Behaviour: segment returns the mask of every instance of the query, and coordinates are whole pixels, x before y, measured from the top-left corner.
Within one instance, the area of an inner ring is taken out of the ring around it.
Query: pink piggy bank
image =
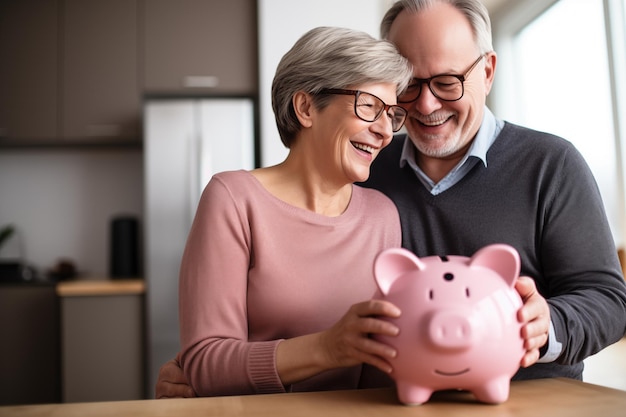
[[[398,319],[388,319],[397,325],[401,331],[394,337],[377,336],[378,339],[396,348],[398,354],[391,362],[393,369],[391,376],[395,381],[400,402],[411,405],[426,403],[434,391],[446,389],[461,389],[469,391],[480,401],[487,403],[500,403],[508,400],[510,379],[518,369],[524,351],[517,313],[523,303],[514,286],[520,271],[520,257],[515,249],[505,244],[494,244],[482,248],[470,258],[459,256],[428,256],[420,259],[408,250],[397,248],[385,250],[377,256],[374,266],[375,278],[379,291],[373,298],[391,301],[403,311]]]

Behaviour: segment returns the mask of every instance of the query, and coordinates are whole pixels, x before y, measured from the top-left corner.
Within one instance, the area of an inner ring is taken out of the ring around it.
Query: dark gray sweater
[[[626,332],[626,289],[615,247],[597,185],[585,161],[572,144],[558,137],[507,123],[487,153],[487,168],[480,162],[457,184],[437,196],[431,195],[408,166],[398,167],[405,135],[398,135],[374,162],[369,180],[363,185],[381,190],[395,202],[400,214],[403,236],[403,246],[420,256],[437,255],[471,255],[483,246],[493,243],[508,243],[519,251],[522,262],[522,275],[533,277],[540,292],[548,301],[557,339],[563,346],[563,353],[554,363],[538,364],[526,369],[520,369],[513,379],[552,377],[582,378],[583,359],[620,339]]]

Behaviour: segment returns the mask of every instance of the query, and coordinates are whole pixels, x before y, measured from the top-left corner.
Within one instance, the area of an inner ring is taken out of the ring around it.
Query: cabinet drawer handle
[[[184,86],[188,88],[213,88],[218,86],[219,82],[219,78],[216,76],[186,76],[184,79]]]

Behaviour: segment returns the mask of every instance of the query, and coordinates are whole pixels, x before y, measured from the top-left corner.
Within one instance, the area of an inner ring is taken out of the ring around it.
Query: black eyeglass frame
[[[387,104],[380,98],[375,95],[365,91],[359,90],[328,88],[320,90],[318,94],[324,95],[328,94],[332,95],[336,94],[341,95],[352,95],[355,97],[354,102],[354,114],[360,119],[367,122],[374,122],[379,119],[382,114],[388,112],[391,108],[395,112],[399,111],[403,116],[402,121],[396,129],[393,128],[393,120],[392,123],[392,130],[394,133],[399,131],[405,123],[408,113],[406,109],[398,105],[391,105]],[[358,99],[361,94],[367,94],[379,100],[383,105],[380,111],[373,120],[369,120],[361,116],[358,111],[357,108]]]
[[[413,102],[419,98],[424,84],[426,84],[433,95],[437,98],[443,101],[452,102],[460,100],[464,95],[464,83],[467,79],[472,71],[487,54],[481,54],[464,74],[454,74],[444,73],[435,75],[429,78],[413,78],[411,84],[419,83],[419,90],[417,95],[412,100],[402,100],[398,96],[398,103],[408,104]],[[457,78],[461,84],[461,93],[459,97],[455,99],[446,99],[441,97],[435,92],[431,86],[431,80],[445,76]]]

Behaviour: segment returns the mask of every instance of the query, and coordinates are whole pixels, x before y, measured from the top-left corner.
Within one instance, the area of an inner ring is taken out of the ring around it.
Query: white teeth
[[[374,152],[375,149],[372,147],[364,144],[358,143],[354,143],[353,141],[353,146],[356,147],[356,148],[367,152],[370,153]]]
[[[442,124],[448,119],[443,119],[445,120],[435,121],[427,122],[423,121],[422,123],[427,126],[437,126]]]
[[[441,125],[445,123],[449,118],[450,117],[441,117],[441,115],[439,119],[434,119],[422,120],[418,118],[419,121],[424,125],[432,127]]]

